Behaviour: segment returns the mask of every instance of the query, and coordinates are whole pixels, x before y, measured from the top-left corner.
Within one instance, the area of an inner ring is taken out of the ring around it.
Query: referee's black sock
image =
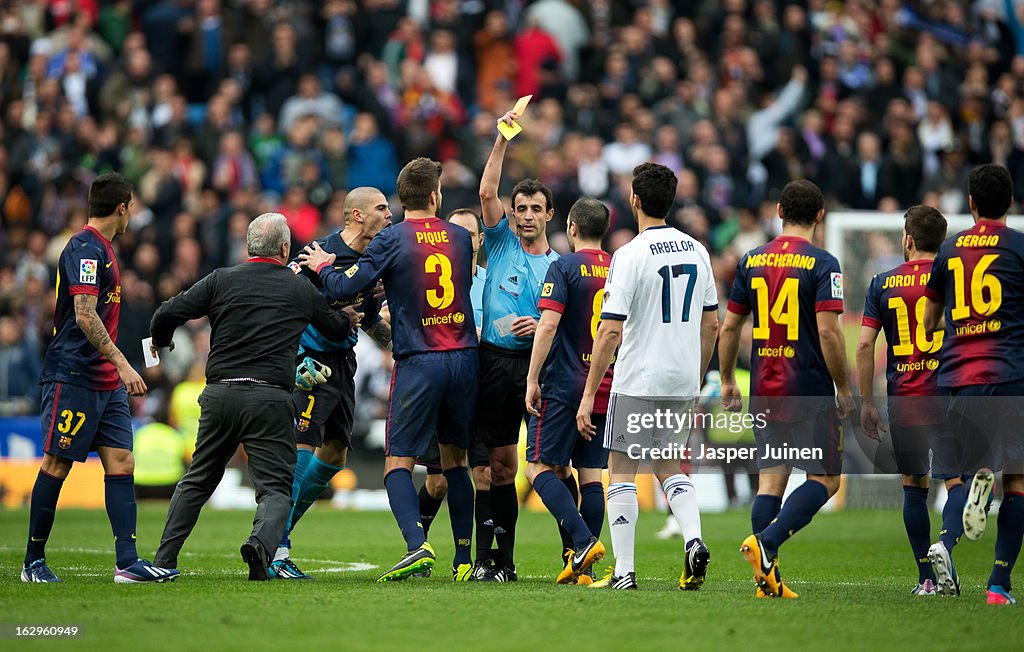
[[[481,490],[477,489],[475,497],[476,545],[476,562],[488,561],[494,537],[494,524],[491,509],[491,490]]]
[[[569,491],[574,505],[578,508],[579,504],[579,488],[575,476],[570,473],[569,477],[561,479],[561,481]],[[561,560],[564,565],[565,553],[568,551],[574,551],[574,547],[572,535],[569,532],[562,524],[558,526],[563,548],[562,553]]]
[[[420,489],[418,494],[420,519],[422,524],[425,536],[429,536],[429,529],[441,506],[443,501],[443,497],[439,499],[432,497],[429,493],[425,483]]]
[[[491,507],[494,523],[494,535],[504,563],[510,566],[514,566],[514,554],[515,532],[519,508],[518,497],[515,482],[504,485],[491,484]]]

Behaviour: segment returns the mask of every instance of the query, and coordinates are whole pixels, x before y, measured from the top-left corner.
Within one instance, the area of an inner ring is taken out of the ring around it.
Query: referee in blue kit
[[[538,302],[548,267],[559,257],[548,245],[546,228],[554,213],[551,190],[535,179],[522,180],[512,191],[513,216],[507,216],[498,194],[503,160],[508,142],[498,135],[481,178],[480,194],[488,268],[483,294],[483,317],[480,351],[480,383],[478,395],[478,435],[488,450],[491,471],[490,504],[499,556],[490,576],[476,579],[506,582],[516,580],[513,550],[519,504],[515,486],[518,463],[517,446],[524,415],[525,389],[533,338],[540,316]],[[500,120],[510,123],[516,116],[508,112]]]

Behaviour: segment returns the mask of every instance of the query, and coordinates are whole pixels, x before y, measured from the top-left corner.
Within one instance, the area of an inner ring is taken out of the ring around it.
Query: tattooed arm
[[[111,339],[105,327],[96,310],[98,296],[83,293],[74,295],[74,306],[77,325],[89,341],[100,353],[114,364],[130,395],[137,396],[145,393],[147,388],[142,378],[131,366],[123,354]]]
[[[368,327],[364,330],[382,349],[391,350],[392,342],[392,334],[390,324],[386,319],[381,319],[374,324]]]

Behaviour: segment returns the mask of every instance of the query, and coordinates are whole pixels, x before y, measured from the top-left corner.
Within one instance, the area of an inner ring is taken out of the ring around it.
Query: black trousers
[[[197,522],[201,509],[217,487],[230,460],[241,443],[244,447],[248,458],[249,475],[255,488],[257,505],[251,537],[257,539],[268,554],[272,554],[281,540],[292,507],[291,490],[296,455],[292,401],[288,391],[272,387],[239,383],[214,383],[206,387],[199,398],[201,409],[196,448],[191,467],[178,483],[170,502],[164,529],[153,563],[165,567],[176,568],[179,551]]]

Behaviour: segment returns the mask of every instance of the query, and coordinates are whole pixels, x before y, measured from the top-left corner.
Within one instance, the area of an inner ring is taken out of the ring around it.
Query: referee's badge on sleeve
[[[80,283],[87,284],[97,284],[97,273],[98,261],[95,259],[82,259],[80,266]]]
[[[837,272],[831,272],[831,295],[833,299],[844,299],[843,282],[843,278],[841,273]]]

